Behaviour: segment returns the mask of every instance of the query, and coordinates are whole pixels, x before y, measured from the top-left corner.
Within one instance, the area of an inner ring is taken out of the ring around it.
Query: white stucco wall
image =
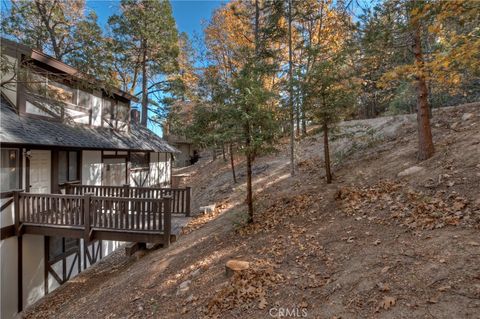
[[[103,166],[101,158],[101,151],[82,151],[82,184],[89,185],[101,185],[102,179],[102,166]]]
[[[94,96],[92,99],[92,125],[95,126],[101,126],[102,120],[102,94],[100,91],[96,91],[95,93],[94,91]]]
[[[41,298],[44,294],[44,237],[36,235],[23,235],[23,304],[24,308]]]
[[[17,237],[14,236],[0,241],[0,318],[5,319],[13,318],[17,312],[17,298],[18,294],[17,283],[17,263],[18,259],[17,252],[18,252]],[[12,204],[0,213],[0,227],[3,227],[14,224],[14,205]],[[7,202],[10,199],[6,198],[7,199],[0,199],[0,206]],[[23,156],[23,172],[25,172],[25,156]],[[25,185],[25,173],[22,177],[22,185]],[[20,149],[21,154],[23,154],[24,149]]]
[[[155,185],[159,184],[164,187],[170,182],[170,154],[162,153],[153,153],[153,151],[150,155],[150,171],[148,183],[148,186]]]
[[[17,237],[11,237],[4,240],[0,241],[0,307],[0,318],[12,318],[17,310],[17,241]],[[10,204],[5,210],[0,213],[0,228],[14,224],[14,217],[13,204]],[[0,199],[0,206],[7,202],[9,198]]]
[[[0,241],[0,265],[1,269],[0,276],[0,284],[1,288],[0,292],[1,296],[0,303],[0,317],[6,319],[13,318],[17,311],[17,297],[18,293],[17,286],[17,237],[10,237],[10,238]]]

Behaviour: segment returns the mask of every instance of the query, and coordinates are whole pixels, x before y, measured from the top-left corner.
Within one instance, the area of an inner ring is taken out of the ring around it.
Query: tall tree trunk
[[[330,164],[329,144],[328,137],[328,126],[326,122],[325,121],[323,125],[324,141],[324,154],[325,166],[326,180],[329,185],[332,181],[331,169]]]
[[[253,199],[252,178],[252,156],[249,152],[247,155],[247,196],[248,214],[249,218],[248,221],[249,223],[253,223],[254,219],[253,218],[254,211],[253,206]]]
[[[289,89],[290,123],[290,131],[291,129],[290,136],[290,168],[291,176],[295,176],[295,154],[294,156],[295,148],[295,142],[294,119],[294,112],[295,114],[293,99],[293,73],[292,50],[292,4],[292,0],[288,0],[288,37],[289,59]],[[297,121],[298,119],[298,113],[297,115]]]
[[[215,161],[217,157],[215,145],[214,147],[213,145],[212,150],[212,161]]]
[[[425,160],[433,156],[434,152],[433,138],[432,137],[430,122],[428,96],[428,90],[424,73],[424,64],[421,40],[421,27],[417,17],[412,17],[410,21],[411,21],[413,29],[412,31],[413,39],[412,45],[415,61],[418,66],[416,78],[417,106],[418,143],[419,141],[418,158],[421,160]]]
[[[141,125],[147,127],[148,117],[148,94],[147,61],[147,43],[145,38],[142,42],[142,112]]]
[[[224,161],[226,162],[228,160],[226,159],[225,146],[223,142],[222,141],[222,156]]]
[[[301,120],[302,132],[302,136],[306,136],[307,134],[307,126],[306,122],[305,107],[305,106],[303,102],[301,105]]]
[[[244,128],[246,152],[247,188],[247,197],[246,199],[248,207],[248,222],[253,224],[254,220],[253,196],[252,179],[252,173],[253,151],[251,148],[251,131],[250,122],[247,118]],[[258,0],[255,0],[255,56],[258,57],[259,55],[259,5]],[[246,112],[248,115],[250,112],[250,108],[247,103]]]
[[[229,146],[230,156],[230,158],[232,173],[234,183],[237,183],[235,170],[234,159],[233,147],[231,143]]]

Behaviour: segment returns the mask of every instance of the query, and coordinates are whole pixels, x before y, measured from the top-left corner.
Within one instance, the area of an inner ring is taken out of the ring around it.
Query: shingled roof
[[[120,132],[112,130],[108,128],[92,127],[74,123],[70,124],[23,116],[18,115],[14,107],[9,104],[2,96],[0,99],[1,108],[0,119],[0,143],[5,144],[58,147],[88,149],[117,150],[128,150],[161,152],[178,153],[179,151],[146,128],[132,123],[130,132]]]

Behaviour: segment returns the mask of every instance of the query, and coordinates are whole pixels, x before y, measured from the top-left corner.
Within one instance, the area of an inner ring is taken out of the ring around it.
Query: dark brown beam
[[[46,225],[38,224],[40,225],[26,224],[22,224],[22,229],[24,234],[31,234],[47,236],[53,236],[73,238],[83,238],[84,232],[83,228],[77,227],[70,227],[55,225]]]
[[[22,236],[18,236],[17,239],[17,300],[17,309],[20,313],[23,309],[23,249]]]
[[[8,226],[2,227],[0,230],[0,240],[2,240],[15,236],[15,225],[10,225]]]

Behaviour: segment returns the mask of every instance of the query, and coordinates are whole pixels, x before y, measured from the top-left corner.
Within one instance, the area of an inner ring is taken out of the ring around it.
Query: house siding
[[[1,256],[0,260],[1,270],[1,278],[0,283],[1,287],[0,294],[1,292],[0,307],[0,318],[13,318],[17,312],[17,298],[18,294],[17,285],[17,237],[11,237],[1,241],[0,248],[0,252]],[[4,225],[2,222],[2,228]]]

